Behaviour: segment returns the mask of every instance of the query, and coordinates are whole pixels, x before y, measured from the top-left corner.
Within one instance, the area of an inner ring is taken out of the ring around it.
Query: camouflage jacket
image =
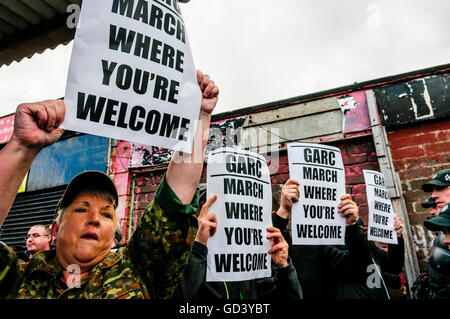
[[[14,252],[4,244],[0,242],[0,298],[59,298],[63,299],[88,298],[143,298],[166,299],[171,297],[187,263],[197,226],[197,222],[193,214],[198,208],[198,191],[191,204],[185,205],[179,200],[163,178],[155,195],[155,199],[147,208],[130,240],[125,247],[120,248],[117,252],[111,252],[86,275],[76,287],[70,288],[61,279],[62,268],[58,261],[55,251],[46,251],[38,253],[28,262],[20,261]]]

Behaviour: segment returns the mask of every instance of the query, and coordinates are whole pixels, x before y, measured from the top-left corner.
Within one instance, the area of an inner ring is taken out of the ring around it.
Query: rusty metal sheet
[[[436,119],[450,116],[450,109],[449,105],[450,97],[450,90],[449,86],[450,80],[450,73],[445,73],[421,78],[410,81],[392,85],[374,88],[377,103],[382,124],[388,127],[410,123],[419,122],[432,119]]]
[[[289,106],[263,112],[255,113],[251,114],[248,118],[249,120],[245,126],[252,126],[280,121],[284,121],[288,119],[326,112],[340,109],[338,102],[335,97],[331,97],[309,102],[297,104]]]
[[[335,134],[342,134],[343,114],[339,106],[337,110],[284,120],[261,125],[244,126],[242,134],[242,148],[248,148],[261,147],[265,145],[275,145],[283,143],[305,139],[311,139],[317,137],[323,137]]]

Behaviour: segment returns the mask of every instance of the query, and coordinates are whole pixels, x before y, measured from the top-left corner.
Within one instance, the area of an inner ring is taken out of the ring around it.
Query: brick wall
[[[372,136],[367,136],[346,141],[341,141],[330,145],[335,146],[340,148],[343,158],[346,174],[346,186],[347,192],[351,194],[353,199],[359,206],[361,218],[367,223],[368,212],[363,172],[364,169],[375,170],[379,169]],[[134,230],[140,217],[143,213],[147,203],[153,199],[156,188],[160,181],[164,170],[156,171],[147,171],[143,170],[142,173],[137,173],[133,179],[135,185],[134,190],[134,200],[132,212],[130,219],[130,228]],[[289,178],[289,173],[287,151],[285,150],[280,152],[278,157],[268,162],[269,169],[271,173],[271,180],[274,200],[273,201],[273,208],[275,211],[278,207],[281,187],[279,185],[285,183]],[[200,183],[206,183],[206,165],[205,164]]]
[[[131,143],[124,141],[118,141],[116,145],[112,145],[110,156],[109,169],[108,173],[113,179],[118,191],[119,201],[116,211],[117,217],[119,221],[119,226],[122,232],[122,238],[121,243],[123,243],[127,240],[128,226],[127,221],[130,209],[129,205],[130,195],[130,176],[128,168],[129,159],[131,155]]]
[[[367,136],[345,141],[341,141],[334,143],[330,143],[329,145],[337,147],[341,150],[346,176],[346,190],[352,197],[359,207],[361,217],[367,224],[368,211],[365,186],[363,171],[364,169],[371,170],[375,170],[379,171],[379,168],[372,136]],[[278,185],[284,183],[289,179],[289,173],[287,151],[280,152],[279,161],[273,165],[268,164],[271,174],[271,183]],[[274,195],[279,200],[280,192]]]
[[[420,204],[430,197],[430,193],[426,193],[421,190],[421,185],[430,179],[433,174],[442,169],[450,167],[450,120],[440,120],[442,121],[431,122],[418,125],[411,127],[388,130],[388,138],[395,170],[399,175],[401,181],[403,193],[414,240],[416,247],[416,251],[420,269],[423,270],[427,260],[430,246],[434,237],[432,232],[426,230],[423,226],[423,222],[429,215],[429,210],[422,208]]]
[[[165,170],[149,171],[143,170],[142,172],[134,173],[132,178],[134,186],[133,189],[133,196],[134,200],[132,204],[132,212],[129,217],[129,226],[132,232],[137,228],[137,224],[141,217],[144,213],[146,207],[154,198],[156,190],[160,182],[165,171]]]

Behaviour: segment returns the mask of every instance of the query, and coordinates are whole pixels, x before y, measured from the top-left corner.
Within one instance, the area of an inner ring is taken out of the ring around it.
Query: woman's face
[[[80,268],[82,273],[88,271],[105,257],[110,252],[110,248],[113,246],[116,221],[114,206],[110,201],[86,192],[81,192],[73,201],[70,205],[65,208],[59,225],[56,231],[56,253],[59,261],[65,270],[67,266],[77,264]]]

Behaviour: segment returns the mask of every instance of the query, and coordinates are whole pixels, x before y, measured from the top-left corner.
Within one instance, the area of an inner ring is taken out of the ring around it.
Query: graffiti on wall
[[[215,122],[212,122],[210,128],[208,144],[207,148],[206,153],[215,149],[222,147],[228,147],[235,148],[239,146],[241,141],[242,130],[245,120],[246,116],[243,116],[234,118]]]
[[[139,167],[154,166],[165,165],[170,161],[173,151],[168,149],[140,144],[132,143],[132,154],[130,160],[130,167]]]
[[[371,127],[370,119],[368,109],[366,97],[366,91],[358,91],[336,97],[343,113],[343,129],[342,131],[344,134],[358,132],[370,129]]]
[[[240,145],[241,135],[241,130],[245,120],[245,116],[238,117],[214,122],[211,123],[210,128],[208,144],[206,153],[220,147],[236,147]],[[173,151],[163,148],[139,144],[132,144],[132,153],[129,167],[143,167],[167,165],[172,157]]]
[[[8,142],[11,137],[13,133],[14,127],[14,122],[15,114],[0,118],[0,144],[3,144]]]

